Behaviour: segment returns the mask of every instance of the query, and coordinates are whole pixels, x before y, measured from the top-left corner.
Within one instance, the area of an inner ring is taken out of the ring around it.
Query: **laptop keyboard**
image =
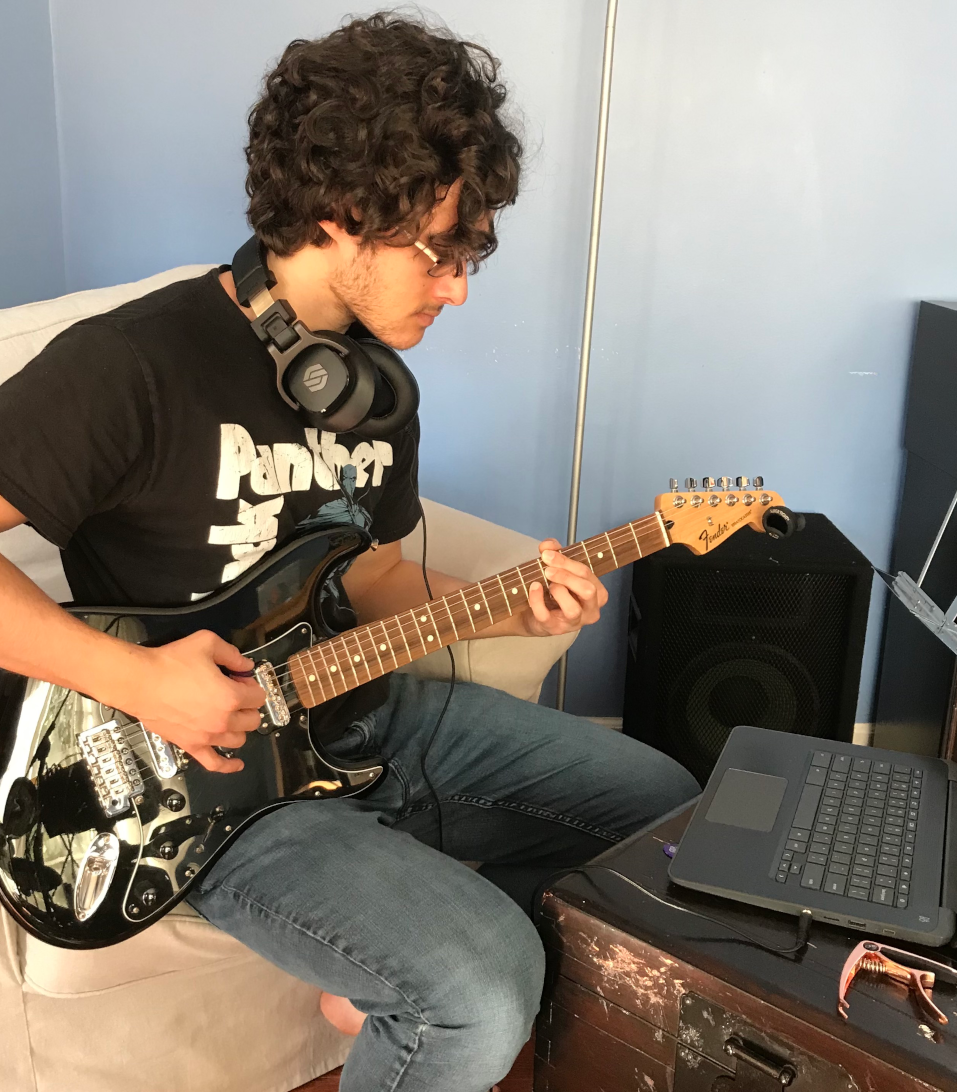
[[[923,773],[914,767],[816,750],[783,852],[776,863],[775,876],[778,883],[794,885],[906,910],[910,893],[914,851],[916,844]]]

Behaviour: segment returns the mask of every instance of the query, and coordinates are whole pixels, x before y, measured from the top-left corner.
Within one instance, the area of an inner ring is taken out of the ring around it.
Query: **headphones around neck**
[[[311,426],[334,433],[353,432],[364,439],[380,439],[398,432],[412,420],[419,406],[419,391],[414,376],[394,350],[375,338],[354,338],[332,331],[309,331],[286,300],[273,298],[269,290],[278,282],[267,267],[265,250],[257,236],[251,237],[236,253],[231,264],[238,302],[252,309],[256,316],[251,326],[275,361],[277,389],[284,401],[306,419]]]

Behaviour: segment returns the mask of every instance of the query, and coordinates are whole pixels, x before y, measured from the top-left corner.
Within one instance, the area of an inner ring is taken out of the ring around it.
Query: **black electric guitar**
[[[267,696],[258,732],[251,732],[240,750],[245,769],[229,775],[214,774],[122,712],[76,691],[0,670],[0,902],[33,936],[61,947],[83,949],[108,945],[132,936],[168,912],[237,833],[264,813],[292,800],[352,795],[370,789],[387,771],[382,758],[345,762],[331,755],[321,746],[320,715],[362,684],[491,625],[524,607],[532,580],[548,584],[539,558],[395,616],[339,633],[329,621],[321,590],[334,571],[370,546],[369,535],[352,527],[303,537],[275,552],[223,591],[182,609],[73,608],[87,624],[133,642],[160,645],[208,628],[235,645],[256,663],[255,674]],[[565,548],[564,553],[602,575],[676,542],[702,554],[745,525],[780,535],[794,522],[778,495],[740,479],[737,490],[705,480],[707,488],[659,495],[652,515]]]

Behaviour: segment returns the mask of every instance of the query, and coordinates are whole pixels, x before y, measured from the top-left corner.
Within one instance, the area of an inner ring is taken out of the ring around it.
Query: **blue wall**
[[[59,174],[50,19],[46,3],[0,0],[0,181],[0,308],[61,295],[65,288]]]
[[[898,488],[902,410],[916,299],[957,297],[957,157],[951,136],[957,112],[957,9],[950,0],[778,0],[621,0],[613,96],[608,175],[580,524],[582,536],[645,513],[670,476],[760,474],[795,508],[825,511],[874,562],[887,564]],[[443,316],[410,358],[423,386],[423,493],[532,534],[564,537],[604,11],[600,0],[435,1],[433,9],[458,32],[485,41],[498,53],[522,110],[532,154],[524,196],[504,220],[502,249],[474,281],[468,306]],[[330,30],[344,9],[326,0],[272,0],[265,22],[256,3],[131,5],[123,0],[51,1],[59,118],[67,288],[115,283],[185,262],[226,260],[243,236],[243,120],[264,71],[288,40]],[[568,708],[595,714],[618,714],[624,663],[625,582],[619,575],[604,623],[585,632],[572,654]],[[879,617],[874,613],[859,720],[869,713]]]

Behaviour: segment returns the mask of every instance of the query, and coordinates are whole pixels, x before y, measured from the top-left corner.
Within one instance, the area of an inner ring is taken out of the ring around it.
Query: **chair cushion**
[[[128,940],[105,948],[83,951],[69,951],[54,947],[25,934],[21,934],[21,962],[24,991],[50,996],[73,996],[103,992],[129,983],[208,967],[214,964],[259,959],[251,950],[203,919],[186,905],[181,904],[159,922]]]

